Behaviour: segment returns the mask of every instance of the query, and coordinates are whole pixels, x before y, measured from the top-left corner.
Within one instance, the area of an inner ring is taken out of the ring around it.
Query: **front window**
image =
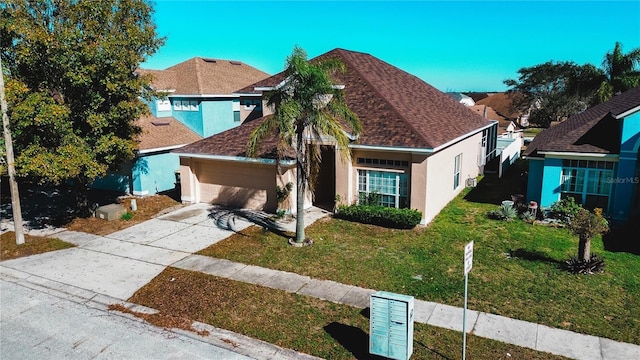
[[[405,208],[408,207],[408,179],[407,175],[403,173],[382,171],[364,170],[358,170],[358,186],[359,204],[375,196],[378,200],[380,205],[387,207]]]
[[[564,160],[562,171],[561,198],[573,197],[577,202],[582,204],[588,208],[601,208],[606,210],[608,207],[608,202],[611,191],[613,175],[614,162],[578,160]]]

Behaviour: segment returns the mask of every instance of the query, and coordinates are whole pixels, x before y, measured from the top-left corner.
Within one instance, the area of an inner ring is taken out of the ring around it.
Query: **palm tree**
[[[640,71],[635,68],[640,65],[640,48],[636,48],[625,55],[622,50],[622,43],[616,42],[613,50],[605,55],[602,66],[606,74],[607,79],[602,83],[597,91],[597,97],[600,102],[608,101],[615,93],[622,92],[640,86]]]
[[[247,146],[247,155],[256,156],[260,144],[263,139],[276,133],[278,137],[277,153],[279,159],[290,150],[294,150],[296,155],[296,235],[295,242],[300,244],[305,241],[304,220],[304,201],[307,188],[313,190],[321,161],[320,140],[330,138],[344,159],[350,159],[349,138],[343,126],[346,125],[353,136],[361,133],[361,126],[357,117],[346,105],[342,88],[333,83],[331,76],[336,71],[345,71],[345,65],[337,58],[320,59],[309,62],[305,50],[295,46],[291,55],[287,58],[283,81],[271,92],[267,94],[267,106],[274,108],[274,114],[266,118],[264,122],[253,131]]]

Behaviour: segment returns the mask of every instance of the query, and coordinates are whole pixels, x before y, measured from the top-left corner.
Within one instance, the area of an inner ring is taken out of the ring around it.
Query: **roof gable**
[[[635,109],[640,112],[640,86],[615,96],[610,100],[587,109],[583,112],[573,115],[563,122],[545,130],[536,136],[525,152],[524,156],[533,156],[542,151],[578,152],[612,154],[619,153],[620,145],[620,123],[619,116]]]
[[[170,147],[188,144],[203,138],[191,130],[173,117],[168,117],[158,118],[152,115],[141,116],[136,122],[136,125],[140,126],[142,132],[138,137],[139,144],[138,149],[142,151]]]
[[[170,67],[164,70],[151,70],[141,69],[140,73],[149,74],[153,77],[152,86],[158,90],[175,90],[174,95],[220,95],[231,94],[236,90],[269,76],[269,74],[238,61],[204,58],[196,57]]]
[[[346,72],[334,75],[334,81],[345,86],[345,99],[350,109],[357,114],[363,127],[363,131],[359,140],[359,144],[375,146],[425,148],[431,149],[436,148],[488,125],[490,122],[449,96],[433,87],[417,77],[368,54],[340,49],[335,49],[316,58],[337,57],[346,65]],[[273,87],[285,79],[282,72],[243,89],[238,92],[250,92],[256,87]]]

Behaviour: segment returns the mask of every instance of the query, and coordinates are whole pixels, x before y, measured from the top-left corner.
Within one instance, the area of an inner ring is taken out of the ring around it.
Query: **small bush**
[[[525,211],[520,214],[520,219],[526,222],[530,223],[534,223],[534,222],[536,219],[535,215],[532,213],[528,211]]]
[[[573,217],[579,213],[582,207],[579,203],[576,203],[574,197],[568,197],[552,204],[549,210],[548,217],[559,220],[566,223],[569,223]]]
[[[380,206],[378,205],[340,205],[334,216],[346,220],[368,224],[372,224],[390,228],[406,229],[410,229],[419,224],[422,218],[422,213],[414,209],[400,209]]]
[[[132,219],[134,213],[127,211],[120,216],[120,220],[127,221]]]
[[[494,210],[487,212],[487,216],[492,219],[507,221],[510,221],[518,217],[518,212],[512,205],[502,204],[498,210]]]

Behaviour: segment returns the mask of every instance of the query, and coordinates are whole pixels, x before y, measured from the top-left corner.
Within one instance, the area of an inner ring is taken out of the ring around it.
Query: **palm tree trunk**
[[[578,259],[581,261],[588,261],[590,258],[590,251],[591,239],[585,236],[581,235],[579,239]]]
[[[305,183],[305,168],[304,170],[305,162],[304,163],[305,155],[305,147],[303,139],[303,133],[302,130],[297,131],[297,148],[296,150],[297,154],[296,175],[297,186],[296,211],[296,236],[295,243],[301,243],[305,240],[304,219],[304,202],[306,190]]]

